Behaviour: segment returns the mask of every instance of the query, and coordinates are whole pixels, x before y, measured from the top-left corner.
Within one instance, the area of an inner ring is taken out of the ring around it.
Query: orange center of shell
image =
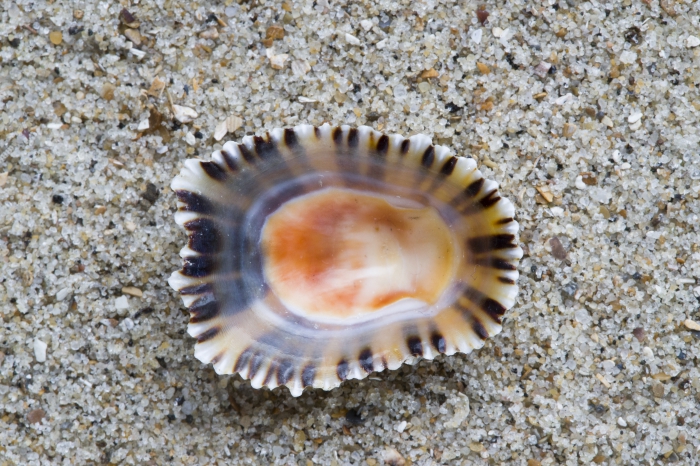
[[[392,204],[384,197],[346,189],[328,188],[289,201],[268,217],[262,231],[261,240],[266,278],[273,291],[286,307],[296,313],[323,320],[357,318],[402,303],[411,308],[435,304],[454,276],[459,250],[449,227],[433,207],[409,208]]]

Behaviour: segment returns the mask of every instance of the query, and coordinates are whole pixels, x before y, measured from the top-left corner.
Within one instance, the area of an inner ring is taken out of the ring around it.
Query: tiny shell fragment
[[[143,293],[139,288],[133,287],[123,287],[121,290],[123,294],[126,294],[137,297],[143,297]]]
[[[536,189],[545,200],[545,201],[549,203],[553,201],[554,198],[553,195],[547,186],[540,186],[536,187]]]
[[[490,69],[488,65],[484,64],[485,63],[478,62],[477,65],[477,67],[481,73],[481,74],[486,75],[490,73]]]
[[[155,97],[159,97],[165,87],[165,81],[164,81],[157,77],[155,77],[152,82],[150,87],[147,92],[149,96]]]
[[[231,115],[217,125],[215,129],[214,136],[215,140],[219,141],[228,133],[232,133],[239,129],[243,125],[243,121],[239,116]]]
[[[217,28],[215,27],[211,27],[203,31],[199,34],[199,37],[204,39],[215,40],[219,38],[219,33]]]
[[[289,56],[288,54],[275,54],[273,49],[269,48],[266,51],[266,55],[270,62],[272,68],[275,69],[280,70],[284,68],[284,65]]]
[[[687,318],[684,322],[685,327],[691,330],[696,331],[700,331],[700,323],[694,321]]]
[[[178,105],[172,105],[173,114],[176,119],[182,123],[189,123],[199,116],[196,111],[191,108]]]

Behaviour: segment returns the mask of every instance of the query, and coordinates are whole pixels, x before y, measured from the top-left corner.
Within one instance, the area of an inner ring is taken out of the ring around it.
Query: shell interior
[[[511,202],[499,196],[496,183],[483,178],[472,159],[452,156],[447,148],[433,145],[426,136],[385,135],[367,127],[299,126],[227,143],[208,162],[192,158],[171,185],[178,198],[176,221],[188,231],[188,245],[182,249],[183,268],[173,273],[168,282],[181,295],[190,312],[189,334],[196,338],[195,356],[221,374],[239,373],[255,387],[286,385],[296,397],[307,387],[330,389],[351,378],[363,378],[373,371],[395,368],[418,357],[431,359],[441,353],[469,352],[482,346],[485,339],[500,332],[502,316],[513,305],[517,290],[517,263],[523,252],[517,245],[518,227]]]

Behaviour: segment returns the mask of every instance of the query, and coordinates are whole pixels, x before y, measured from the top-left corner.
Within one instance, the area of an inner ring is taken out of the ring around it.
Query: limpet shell
[[[299,396],[306,387],[332,389],[347,379],[362,379],[372,372],[397,368],[403,363],[482,347],[485,339],[500,332],[502,315],[513,305],[517,290],[517,263],[521,257],[513,204],[500,196],[495,182],[483,178],[473,159],[451,155],[449,149],[433,144],[427,136],[385,135],[369,127],[302,126],[272,130],[263,136],[246,136],[241,143],[228,142],[208,161],[190,159],[171,185],[179,200],[175,221],[187,230],[188,242],[181,252],[184,267],[170,276],[169,284],[179,292],[190,313],[189,334],[197,339],[194,355],[204,363],[211,363],[218,374],[238,373],[256,388],[286,385],[293,396]]]

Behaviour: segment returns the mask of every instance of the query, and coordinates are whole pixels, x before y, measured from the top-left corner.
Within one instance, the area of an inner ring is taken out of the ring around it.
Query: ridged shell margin
[[[500,332],[502,316],[514,304],[517,291],[517,264],[522,255],[517,236],[518,228],[512,203],[500,196],[495,182],[483,178],[473,159],[453,156],[448,148],[432,144],[427,136],[385,135],[368,127],[298,125],[293,128],[275,129],[262,136],[245,136],[241,143],[227,142],[220,151],[213,152],[212,161],[189,159],[171,185],[178,198],[177,223],[187,231],[189,243],[180,251],[184,267],[171,275],[168,282],[181,296],[190,313],[189,334],[196,339],[195,356],[204,363],[211,363],[218,374],[238,373],[256,388],[286,385],[293,396],[299,396],[306,387],[332,389],[347,379],[362,379],[372,372],[397,368],[405,362],[412,363],[419,357],[431,359],[440,354],[467,353],[482,346],[485,339]],[[339,341],[344,329],[322,327],[314,331],[296,322],[287,324],[295,328],[291,333],[284,322],[268,322],[255,313],[256,299],[244,285],[240,275],[251,274],[246,265],[222,259],[223,255],[236,255],[241,225],[247,209],[255,199],[256,191],[313,170],[351,170],[366,177],[392,184],[393,167],[412,167],[417,172],[414,188],[441,199],[476,225],[463,241],[469,257],[466,269],[474,281],[466,280],[457,300],[436,315],[404,322],[399,321],[355,330],[358,337]],[[344,160],[336,166],[331,164],[333,157]],[[295,342],[294,337],[303,334],[304,342]],[[273,162],[277,172],[266,170]],[[307,156],[322,152],[322,157]],[[310,344],[308,335],[316,335]]]

